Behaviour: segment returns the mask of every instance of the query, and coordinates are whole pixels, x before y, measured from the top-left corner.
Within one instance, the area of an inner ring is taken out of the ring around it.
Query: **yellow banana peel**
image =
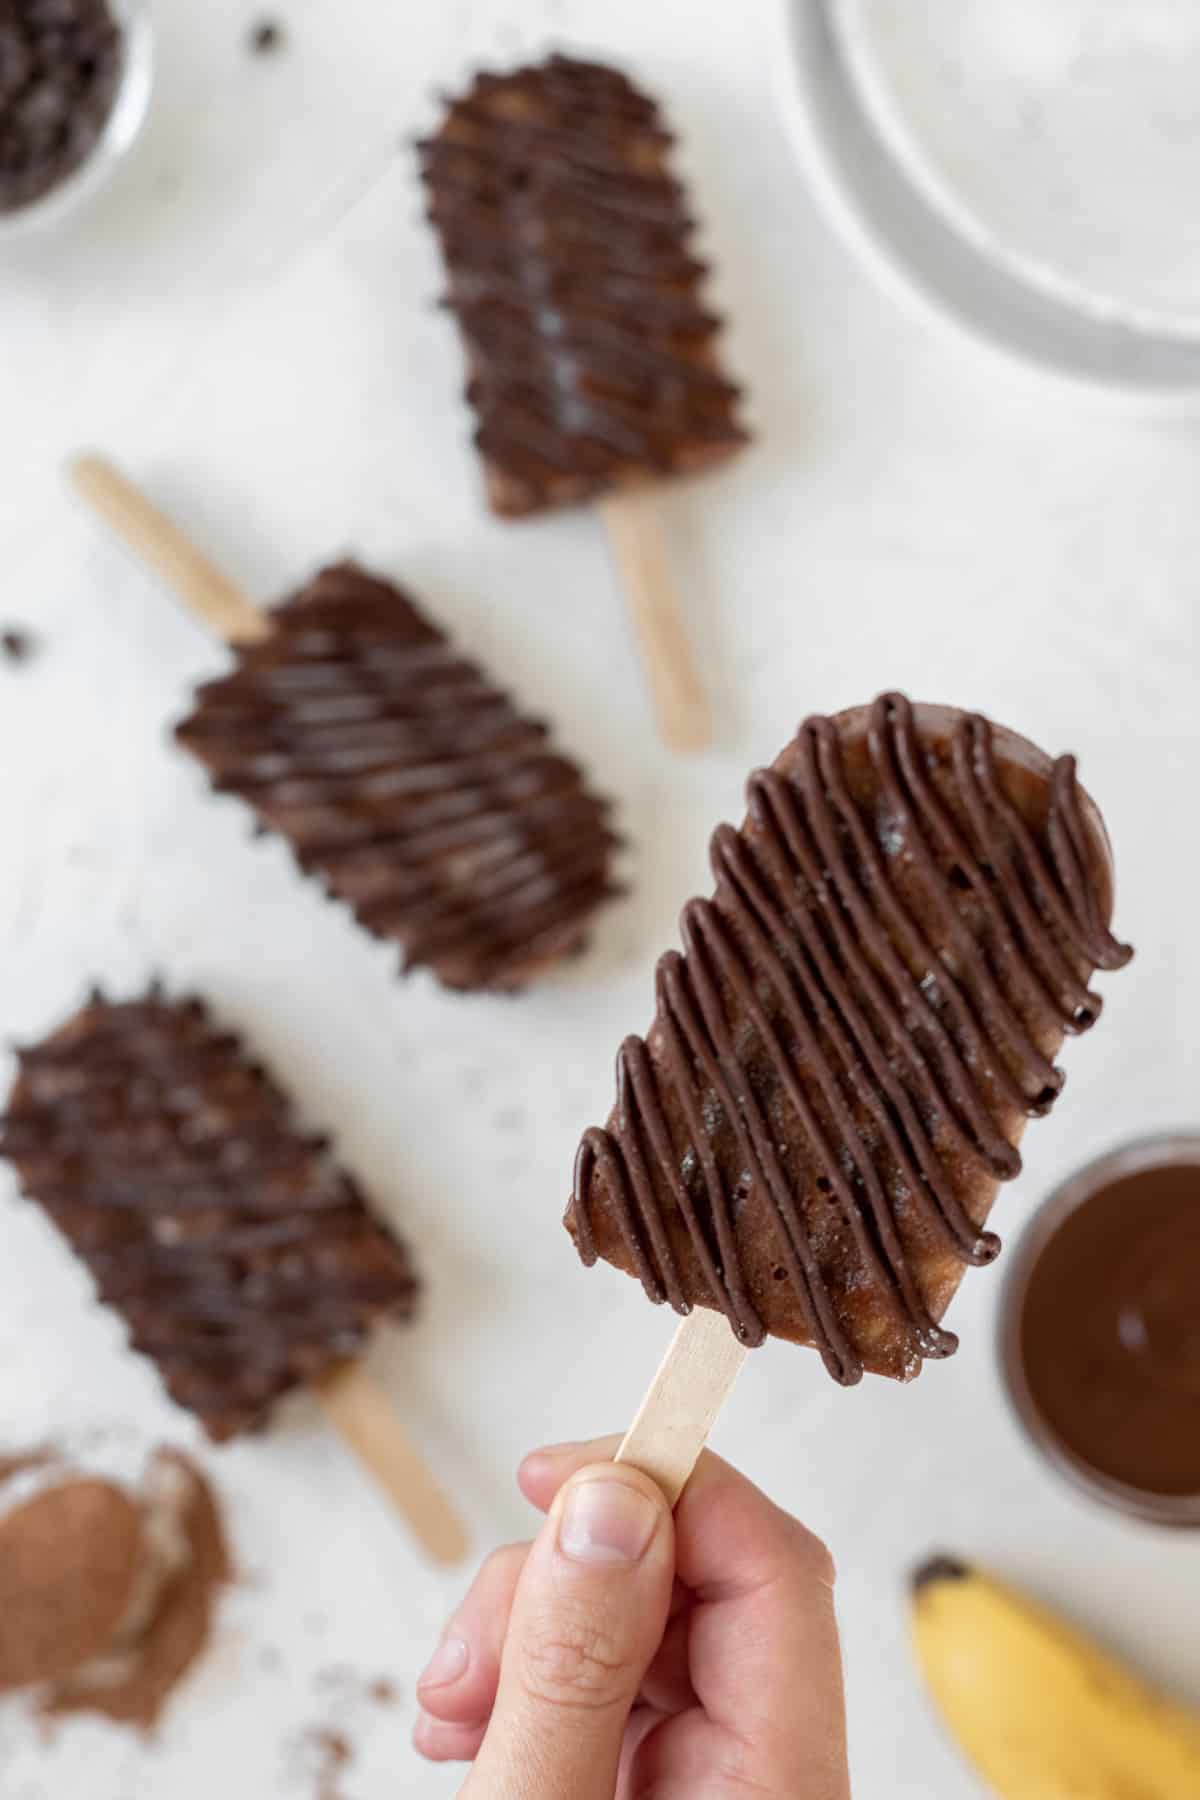
[[[912,1586],[912,1630],[919,1665],[948,1728],[999,1800],[1200,1800],[1200,1715],[1167,1697],[1048,1610],[981,1571],[947,1558],[937,1558],[918,1570]]]

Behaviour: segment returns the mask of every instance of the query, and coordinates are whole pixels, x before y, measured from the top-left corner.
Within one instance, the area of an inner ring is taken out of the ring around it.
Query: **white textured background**
[[[1197,721],[1198,435],[1094,410],[913,326],[865,283],[817,219],[774,113],[758,5],[701,8],[682,0],[279,0],[289,44],[273,59],[246,54],[247,0],[162,1],[159,86],[145,143],[110,191],[63,239],[0,257],[0,622],[26,622],[43,641],[36,662],[0,669],[1,1029],[20,1040],[53,1026],[94,978],[128,994],[155,972],[200,989],[261,1049],[418,1248],[429,1291],[420,1326],[379,1351],[398,1406],[470,1513],[482,1546],[528,1529],[510,1472],[531,1443],[618,1427],[629,1417],[671,1327],[630,1282],[579,1268],[557,1224],[578,1131],[606,1112],[615,1044],[649,1018],[651,969],[684,897],[706,879],[705,838],[803,714],[866,699],[884,685],[988,710],[1054,749],[1073,746],[1112,826],[1120,873],[1118,927],[1140,945],[1095,1037],[1071,1048],[1069,1089],[1056,1116],[1029,1133],[1026,1173],[997,1211],[1012,1236],[1051,1184],[1084,1157],[1153,1126],[1196,1122],[1200,727]],[[466,1000],[390,978],[390,958],[320,899],[164,739],[194,680],[223,665],[221,653],[63,497],[60,459],[85,443],[110,450],[252,590],[270,596],[334,552],[353,546],[407,582],[578,749],[621,803],[636,890],[565,977],[517,1001]],[[430,307],[439,280],[406,141],[435,117],[430,95],[476,66],[556,44],[619,56],[665,97],[680,131],[761,444],[728,472],[665,499],[680,579],[721,723],[720,750],[687,764],[657,749],[597,526],[584,514],[504,528],[481,512],[451,326]],[[833,1389],[814,1357],[773,1345],[756,1357],[719,1428],[718,1446],[831,1540],[839,1562],[859,1800],[966,1800],[975,1787],[928,1718],[904,1644],[904,1572],[932,1546],[956,1548],[1035,1584],[1187,1690],[1200,1694],[1200,1543],[1131,1526],[1077,1503],[1034,1458],[1001,1403],[991,1343],[1001,1272],[970,1276],[952,1314],[964,1349],[910,1388]],[[458,1778],[422,1767],[407,1747],[413,1682],[459,1584],[431,1572],[302,1402],[264,1440],[211,1455],[248,1583],[228,1600],[215,1653],[181,1698],[156,1749],[87,1723],[38,1748],[16,1705],[0,1709],[0,1788],[5,1800],[188,1800],[309,1795],[284,1751],[296,1730],[331,1716],[313,1677],[339,1661],[398,1680],[405,1705],[350,1720],[361,1754],[343,1781],[347,1800],[450,1796]],[[16,1204],[7,1173],[0,1191],[0,1440],[112,1426],[195,1445],[38,1215]]]

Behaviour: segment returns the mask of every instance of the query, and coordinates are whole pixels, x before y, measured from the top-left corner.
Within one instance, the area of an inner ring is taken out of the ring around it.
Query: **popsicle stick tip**
[[[198,549],[171,519],[158,509],[112,462],[97,452],[83,452],[69,459],[66,470],[73,489],[134,555],[147,564],[213,632],[232,644],[259,641],[271,631],[270,621],[237,586]]]
[[[105,459],[95,452],[83,451],[70,456],[64,467],[69,484],[85,490],[98,471],[103,471],[107,466]]]

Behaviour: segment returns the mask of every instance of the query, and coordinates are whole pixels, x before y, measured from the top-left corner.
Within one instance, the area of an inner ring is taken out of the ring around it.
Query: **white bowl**
[[[76,212],[107,184],[114,172],[136,142],[147,116],[153,81],[153,35],[148,0],[109,0],[111,11],[123,34],[123,59],[118,89],[109,117],[89,154],[77,168],[34,202],[13,211],[0,213],[0,246],[13,239],[52,230]]]
[[[856,80],[831,14],[831,0],[779,0],[772,51],[785,119],[815,192],[838,230],[882,283],[905,301],[985,345],[1095,393],[1124,397],[1156,411],[1200,406],[1200,341],[1108,316],[1023,277],[1019,264],[993,259],[935,204],[880,130]]]

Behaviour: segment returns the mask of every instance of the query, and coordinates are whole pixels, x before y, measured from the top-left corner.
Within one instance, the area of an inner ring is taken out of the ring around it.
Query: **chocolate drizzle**
[[[153,989],[142,1001],[111,1005],[99,995],[43,1043],[21,1051],[19,1074],[0,1133],[0,1152],[15,1162],[25,1194],[39,1203],[88,1266],[102,1300],[123,1314],[134,1347],[154,1360],[172,1397],[199,1415],[211,1437],[219,1440],[260,1425],[283,1392],[360,1350],[373,1320],[411,1314],[418,1286],[404,1248],[368,1215],[357,1183],[334,1163],[325,1138],[297,1131],[286,1098],[231,1034],[215,1028],[199,999],[171,1002]]]
[[[177,728],[178,739],[207,765],[218,791],[238,793],[253,806],[263,824],[284,834],[299,861],[374,934],[402,945],[405,969],[425,963],[447,987],[514,989],[583,944],[593,911],[618,891],[608,873],[615,840],[607,825],[608,804],[585,787],[578,765],[554,751],[543,723],[518,715],[510,700],[395,588],[349,563],[328,568],[272,614],[274,629],[264,641],[239,648],[236,671],[199,689],[195,712]]]
[[[478,415],[476,443],[486,463],[493,509],[513,516],[592,497],[618,484],[699,467],[732,454],[747,438],[735,415],[741,391],[718,368],[713,345],[721,323],[700,301],[706,267],[690,254],[691,222],[682,185],[668,172],[669,137],[656,105],[617,70],[555,55],[543,63],[502,75],[479,74],[467,94],[451,102],[439,133],[419,144],[423,175],[449,278],[447,301],[462,330],[471,367],[467,397]]]
[[[769,1332],[816,1345],[836,1380],[856,1382],[866,1367],[905,1378],[957,1346],[939,1322],[964,1266],[992,1260],[1000,1241],[983,1227],[997,1183],[1020,1171],[1017,1141],[1025,1118],[1048,1111],[1063,1083],[1052,1059],[1065,1034],[1087,1030],[1102,1005],[1088,985],[1093,969],[1118,969],[1131,954],[1108,933],[1108,852],[1078,787],[1071,756],[1038,769],[980,716],[920,711],[892,693],[861,714],[809,719],[772,768],[751,777],[744,827],[720,826],[711,841],[715,897],[690,901],[682,916],[683,954],[668,952],[657,967],[657,1018],[648,1039],[627,1038],[617,1058],[617,1103],[607,1128],[584,1134],[567,1221],[585,1263],[602,1256],[637,1275],[650,1298],[686,1314],[696,1302],[720,1308],[744,1342],[758,1345]]]

